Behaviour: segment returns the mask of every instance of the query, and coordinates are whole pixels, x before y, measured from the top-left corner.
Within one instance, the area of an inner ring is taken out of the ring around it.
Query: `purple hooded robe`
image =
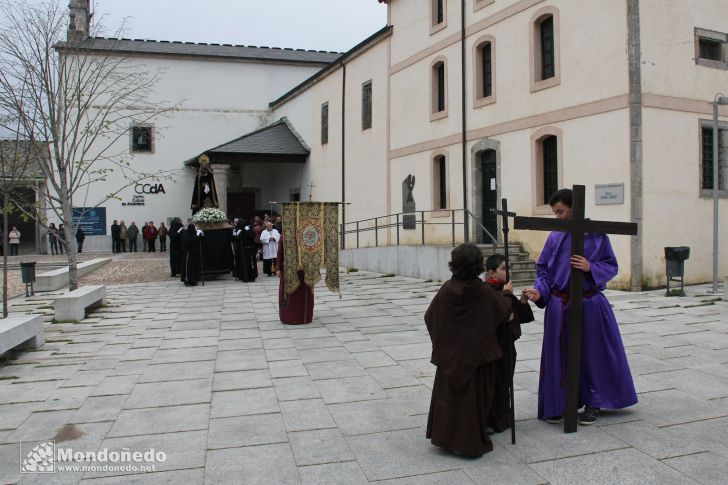
[[[608,300],[603,294],[607,282],[618,273],[618,264],[608,237],[603,234],[586,233],[584,237],[584,257],[590,262],[591,270],[584,274],[581,365],[580,370],[579,405],[613,409],[625,408],[638,402],[617,322]],[[546,307],[539,383],[538,418],[546,418],[564,415],[566,388],[568,300],[571,246],[571,234],[562,232],[551,232],[537,263],[537,278],[534,286],[541,293],[541,299],[536,303],[540,308]]]

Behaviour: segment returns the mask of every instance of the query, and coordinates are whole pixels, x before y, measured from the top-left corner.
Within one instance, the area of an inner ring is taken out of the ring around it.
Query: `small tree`
[[[20,209],[45,226],[46,220],[45,211],[49,211],[66,226],[66,237],[61,243],[66,246],[69,266],[69,286],[72,291],[78,286],[75,246],[71,243],[74,231],[72,220],[74,200],[84,200],[83,207],[95,207],[117,196],[123,189],[146,179],[166,176],[162,171],[152,173],[136,170],[130,160],[128,137],[130,127],[137,123],[146,123],[174,108],[164,101],[152,101],[155,87],[161,77],[161,70],[151,70],[112,50],[97,49],[97,40],[91,37],[79,41],[65,40],[69,19],[68,10],[56,0],[39,6],[7,0],[0,7],[0,16],[5,17],[0,26],[0,128],[17,138],[28,141],[31,148],[37,147],[36,141],[47,141],[50,153],[48,160],[31,153],[38,161],[45,182],[38,191],[39,204],[36,210]],[[86,201],[91,184],[107,181],[110,173],[122,172],[122,182],[99,200]]]

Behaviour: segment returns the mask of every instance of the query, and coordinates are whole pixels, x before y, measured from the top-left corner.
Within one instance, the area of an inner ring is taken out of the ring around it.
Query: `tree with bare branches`
[[[85,207],[96,207],[115,197],[124,189],[145,179],[156,179],[169,175],[162,172],[147,172],[136,167],[130,154],[129,131],[133,125],[147,123],[175,108],[167,102],[155,99],[155,88],[163,73],[115,52],[95,48],[99,40],[89,35],[79,39],[70,34],[68,9],[56,0],[38,6],[12,0],[4,0],[0,9],[0,129],[15,139],[27,141],[31,151],[25,155],[38,161],[45,183],[38,185],[38,203],[35,209],[18,208],[45,227],[51,217],[61,221],[67,227],[65,244],[68,256],[70,290],[76,289],[78,284],[75,245],[70,243],[75,232],[72,217],[74,204]],[[119,184],[99,200],[88,200],[90,185],[107,181],[112,173]],[[45,142],[51,156],[45,159],[35,152]],[[3,192],[13,202],[13,193]],[[120,31],[113,37],[121,38]]]
[[[10,226],[9,221],[9,215],[15,212],[35,212],[35,198],[29,200],[17,194],[18,187],[26,186],[38,183],[42,178],[38,162],[34,159],[35,154],[39,154],[47,158],[48,154],[47,143],[32,148],[28,142],[15,139],[0,140],[0,209],[2,213],[2,227],[4,231],[3,238],[7,239],[7,232]],[[3,280],[2,289],[3,319],[8,313],[8,250],[3,251],[2,276]],[[11,199],[11,194],[15,194]]]

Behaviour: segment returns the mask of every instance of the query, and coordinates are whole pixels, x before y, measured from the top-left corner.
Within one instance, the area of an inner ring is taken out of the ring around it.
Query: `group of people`
[[[64,224],[60,223],[56,229],[55,223],[50,223],[48,229],[48,240],[51,252],[52,255],[63,254],[66,248],[66,244],[69,242],[66,238],[66,232]],[[74,235],[77,243],[77,252],[82,253],[83,249],[83,245],[85,238],[85,233],[79,224]]]
[[[54,223],[50,223],[47,231],[48,240],[52,254],[64,254],[64,249],[67,242],[65,228],[63,224],[59,224],[57,229]],[[21,234],[15,225],[5,236],[4,230],[0,226],[0,255],[4,255],[5,246],[5,242],[7,242],[10,257],[19,255],[19,249],[21,238]],[[79,225],[76,232],[75,237],[77,241],[78,249],[78,253],[82,252],[85,234]]]
[[[538,417],[550,423],[560,423],[565,412],[567,355],[569,351],[566,326],[569,301],[569,276],[572,269],[584,272],[582,339],[579,388],[579,406],[584,408],[577,419],[580,425],[590,425],[596,422],[602,409],[621,409],[637,403],[637,397],[617,323],[609,302],[602,292],[618,271],[618,265],[607,234],[586,233],[584,237],[584,256],[571,256],[571,234],[552,231],[537,262],[537,277],[533,287],[524,289],[518,297],[514,295],[511,283],[505,280],[505,260],[501,255],[491,256],[484,264],[481,250],[473,244],[463,244],[452,250],[450,267],[453,277],[442,285],[424,316],[432,343],[432,362],[437,368],[433,387],[426,434],[433,444],[465,456],[479,456],[493,449],[489,435],[510,428],[510,388],[514,374],[516,355],[514,343],[521,334],[520,324],[534,320],[529,301],[545,309],[544,332],[539,376]],[[550,206],[558,219],[572,219],[572,192],[563,188],[550,199]],[[487,269],[487,279],[484,284],[479,275]]]
[[[128,252],[137,252],[137,240],[140,232],[142,236],[143,252],[156,252],[156,241],[159,240],[159,244],[160,252],[167,252],[167,239],[169,231],[164,222],[160,222],[157,228],[152,221],[145,221],[142,227],[141,232],[133,220],[129,227],[127,227],[124,220],[119,221],[115,220],[111,226],[112,252],[117,253],[127,252],[127,241],[128,243]]]
[[[234,218],[232,231],[234,259],[235,263],[233,273],[236,279],[245,282],[252,282],[258,277],[257,261],[263,259],[263,272],[268,276],[274,276],[281,270],[277,266],[277,260],[281,238],[282,221],[279,215],[274,223],[266,213],[265,220],[256,215],[251,222],[243,218]]]

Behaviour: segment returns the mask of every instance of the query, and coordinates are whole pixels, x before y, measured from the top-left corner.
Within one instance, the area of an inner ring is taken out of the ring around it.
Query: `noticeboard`
[[[107,235],[106,222],[106,214],[105,207],[74,207],[72,210],[72,219],[74,227],[74,233],[79,224],[86,236],[99,235]]]

